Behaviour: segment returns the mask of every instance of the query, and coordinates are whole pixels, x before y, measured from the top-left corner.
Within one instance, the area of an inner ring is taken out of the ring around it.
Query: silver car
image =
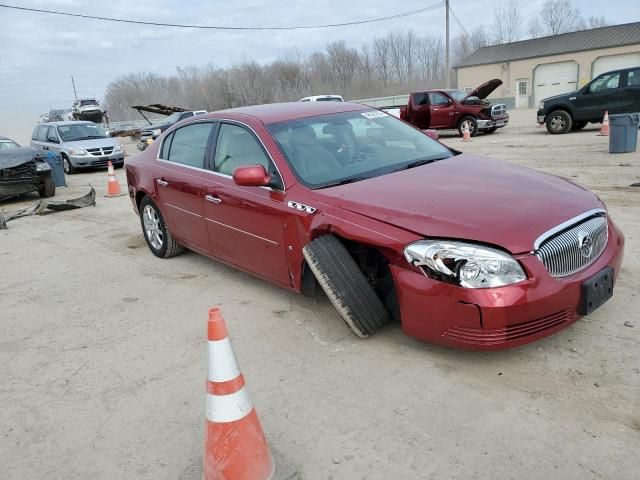
[[[124,152],[118,140],[108,136],[104,129],[92,122],[86,121],[69,121],[65,122],[51,122],[37,125],[34,129],[31,141],[31,146],[41,151],[43,155],[51,152],[62,157],[65,174],[71,174],[82,168],[97,167],[106,167],[109,160],[117,168],[124,166]]]

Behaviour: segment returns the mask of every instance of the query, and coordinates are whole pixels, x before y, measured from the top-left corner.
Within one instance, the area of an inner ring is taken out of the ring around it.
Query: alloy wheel
[[[145,205],[143,212],[143,222],[145,233],[149,242],[154,249],[159,250],[162,248],[163,242],[163,234],[160,217],[156,210],[150,205]]]
[[[474,126],[473,122],[469,120],[466,120],[462,122],[462,127],[463,131],[465,128],[470,132],[468,133],[472,134],[474,130]]]
[[[564,130],[566,126],[566,122],[564,118],[560,115],[556,115],[551,118],[550,125],[551,129],[555,131],[562,131]]]

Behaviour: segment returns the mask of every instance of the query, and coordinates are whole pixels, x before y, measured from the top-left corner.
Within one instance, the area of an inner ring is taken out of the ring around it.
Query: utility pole
[[[450,88],[450,44],[449,21],[449,0],[445,0],[446,17],[445,38],[445,70],[446,68],[445,77],[445,88]]]
[[[71,76],[72,84],[74,92],[75,99],[76,101],[78,100],[76,88],[73,76]]]

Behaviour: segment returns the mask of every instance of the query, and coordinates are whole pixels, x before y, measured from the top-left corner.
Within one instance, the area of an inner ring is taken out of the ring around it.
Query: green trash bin
[[[638,129],[640,122],[640,113],[631,113],[629,114],[615,114],[609,116],[610,127],[609,144],[609,153],[627,153],[636,151],[638,133]]]

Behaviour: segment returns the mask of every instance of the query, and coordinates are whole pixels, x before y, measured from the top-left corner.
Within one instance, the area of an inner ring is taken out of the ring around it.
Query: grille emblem
[[[593,250],[593,241],[590,235],[586,232],[580,231],[577,236],[578,236],[578,247],[582,256],[588,259],[591,255]]]

